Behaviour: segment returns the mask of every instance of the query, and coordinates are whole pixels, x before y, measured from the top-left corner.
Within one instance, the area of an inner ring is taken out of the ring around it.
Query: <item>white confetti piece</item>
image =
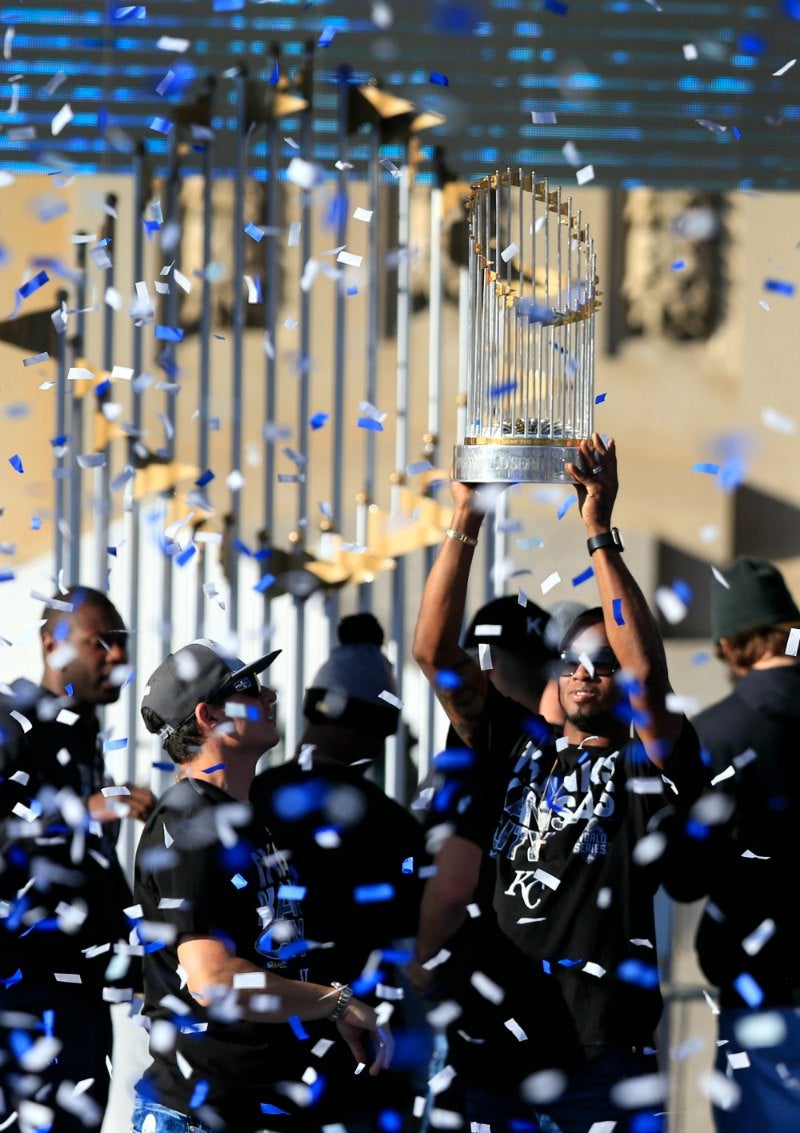
[[[540,588],[543,595],[548,593],[562,581],[559,573],[555,571],[548,576],[541,584]]]
[[[512,1017],[504,1022],[504,1025],[518,1041],[527,1041],[528,1036],[519,1024]]]
[[[557,124],[557,117],[555,112],[533,111],[531,113],[532,124],[537,125],[546,125]]]
[[[404,705],[402,700],[388,691],[389,690],[384,690],[380,693],[378,698],[386,702],[390,705],[398,709],[402,709]]]
[[[580,186],[586,184],[595,179],[595,173],[593,165],[589,164],[577,170],[576,177],[577,182]]]
[[[368,223],[371,221],[373,214],[373,210],[365,209],[361,207],[357,207],[353,214],[353,219],[363,222]]]
[[[787,643],[785,651],[786,655],[797,656],[800,645],[800,629],[796,628],[792,628],[789,632]]]
[[[574,142],[568,140],[562,148],[562,153],[569,164],[576,168],[581,165],[583,160]]]
[[[791,59],[779,69],[771,74],[775,77],[780,77],[786,73],[792,68],[794,67],[797,61],[796,59]]]
[[[319,180],[319,169],[312,163],[304,160],[298,157],[293,157],[290,161],[287,169],[286,178],[291,182],[306,190],[310,190]]]
[[[58,136],[62,131],[73,119],[73,113],[70,104],[66,103],[62,107],[54,116],[51,122],[51,132],[53,136]]]
[[[687,61],[692,61],[698,59],[698,54],[696,46],[690,43],[688,44],[684,44],[682,49],[684,57]]]
[[[185,53],[189,48],[191,44],[191,40],[167,36],[162,36],[156,42],[156,48],[160,50],[178,53]]]
[[[337,261],[348,266],[358,267],[362,264],[363,257],[346,251],[341,251],[337,257]]]
[[[493,664],[490,645],[482,642],[478,647],[480,669],[483,671],[487,671],[493,669]]]
[[[763,407],[761,417],[762,422],[765,426],[785,435],[793,435],[796,431],[796,424],[794,420],[771,407]]]
[[[509,262],[519,251],[518,245],[513,242],[500,252],[503,262]]]
[[[721,572],[717,568],[712,565],[711,568],[712,573],[716,580],[727,589],[730,590],[730,585]]]
[[[768,302],[764,298],[759,301],[759,306],[763,308],[766,311],[770,311],[770,307]]]
[[[496,1005],[500,1004],[505,998],[505,991],[497,984],[483,973],[479,971],[474,971],[470,978],[470,983],[481,996]]]
[[[302,228],[301,222],[297,221],[290,222],[287,241],[287,246],[291,247],[295,247],[299,245]]]
[[[685,619],[688,613],[688,609],[686,605],[676,592],[671,587],[661,586],[656,589],[655,596],[655,601],[663,617],[672,625],[677,624]]]

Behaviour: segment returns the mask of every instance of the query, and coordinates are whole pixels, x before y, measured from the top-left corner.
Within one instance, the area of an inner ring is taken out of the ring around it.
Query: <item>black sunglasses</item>
[[[621,667],[611,648],[604,648],[593,654],[584,654],[583,658],[591,663],[594,675],[601,677],[610,677]],[[561,652],[559,659],[555,664],[557,675],[564,678],[571,677],[584,662],[581,655],[567,650]]]

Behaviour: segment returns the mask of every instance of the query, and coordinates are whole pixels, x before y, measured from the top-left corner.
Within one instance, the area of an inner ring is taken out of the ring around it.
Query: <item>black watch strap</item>
[[[596,550],[607,547],[614,547],[619,553],[624,550],[623,542],[619,530],[613,526],[609,532],[604,533],[593,536],[587,539],[587,547],[590,557]]]

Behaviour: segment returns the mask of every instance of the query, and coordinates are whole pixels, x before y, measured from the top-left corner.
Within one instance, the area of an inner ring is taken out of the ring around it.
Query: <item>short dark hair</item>
[[[50,604],[44,606],[42,614],[43,623],[39,630],[43,640],[45,636],[54,634],[56,628],[63,620],[72,618],[84,607],[101,609],[122,622],[123,618],[107,594],[97,589],[79,584],[71,585],[66,591],[54,593],[52,601],[63,604],[68,604],[73,607],[71,611],[67,611]]]
[[[767,625],[738,633],[726,638],[727,646],[724,652],[719,642],[715,645],[715,653],[718,658],[738,669],[749,669],[767,653],[775,655],[785,654],[790,630],[797,627],[797,623],[789,622],[775,625]]]
[[[191,762],[202,746],[203,736],[195,716],[193,714],[185,723],[162,739],[163,748],[174,762],[179,765]],[[141,708],[141,713],[145,726],[150,733],[158,735],[164,727],[165,721],[152,709],[146,706]]]

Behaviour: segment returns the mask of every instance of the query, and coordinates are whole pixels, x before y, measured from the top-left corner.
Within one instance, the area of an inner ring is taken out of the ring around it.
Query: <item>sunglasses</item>
[[[593,654],[585,654],[579,655],[567,650],[563,651],[555,665],[557,676],[565,678],[572,677],[580,666],[584,666],[590,673],[592,669],[595,676],[604,677],[611,677],[620,667],[619,663],[611,648],[604,648]],[[584,663],[588,660],[591,665],[591,669]]]

